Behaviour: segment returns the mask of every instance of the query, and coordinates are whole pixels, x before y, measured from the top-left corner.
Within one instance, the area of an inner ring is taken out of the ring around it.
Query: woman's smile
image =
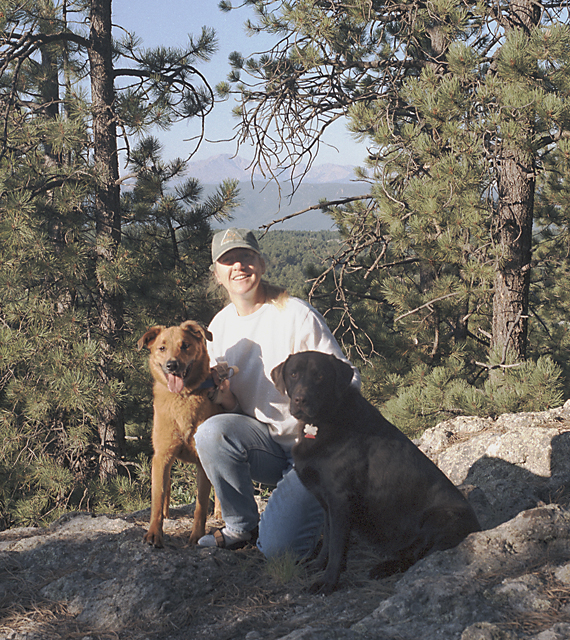
[[[253,312],[264,302],[265,296],[263,290],[260,286],[262,277],[265,272],[265,263],[259,254],[251,250],[238,248],[228,251],[216,261],[215,274],[219,282],[225,289],[238,310],[239,315],[247,315]]]

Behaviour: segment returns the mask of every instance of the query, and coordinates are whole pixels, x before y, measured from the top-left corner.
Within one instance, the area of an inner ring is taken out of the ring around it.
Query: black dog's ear
[[[288,359],[283,362],[275,367],[271,372],[271,377],[273,382],[276,387],[283,395],[287,395],[283,373],[286,364]]]
[[[347,363],[331,355],[333,361],[335,373],[335,390],[338,398],[340,397],[346,392],[350,385],[354,376],[354,372],[351,366]]]

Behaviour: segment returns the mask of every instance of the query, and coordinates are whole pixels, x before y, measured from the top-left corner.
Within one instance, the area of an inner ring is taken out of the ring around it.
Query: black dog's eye
[[[296,372],[291,372],[290,374],[290,378],[294,380],[298,378],[298,373]]]

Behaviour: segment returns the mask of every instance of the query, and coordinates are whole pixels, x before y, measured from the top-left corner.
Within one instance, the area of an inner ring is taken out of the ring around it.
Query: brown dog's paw
[[[143,542],[144,542],[157,548],[163,548],[163,538],[162,534],[158,532],[154,532],[150,530],[143,536]]]
[[[192,545],[196,545],[200,539],[201,538],[205,535],[205,530],[201,530],[203,531],[192,531],[190,536],[189,539],[189,543]]]

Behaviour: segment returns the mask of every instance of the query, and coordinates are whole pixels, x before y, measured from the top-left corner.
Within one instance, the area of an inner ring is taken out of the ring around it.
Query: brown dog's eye
[[[187,350],[189,345],[185,342],[182,342],[180,346],[181,350],[185,351],[186,350]]]
[[[166,347],[164,345],[160,345],[158,348],[158,350],[162,352],[166,350]]]

